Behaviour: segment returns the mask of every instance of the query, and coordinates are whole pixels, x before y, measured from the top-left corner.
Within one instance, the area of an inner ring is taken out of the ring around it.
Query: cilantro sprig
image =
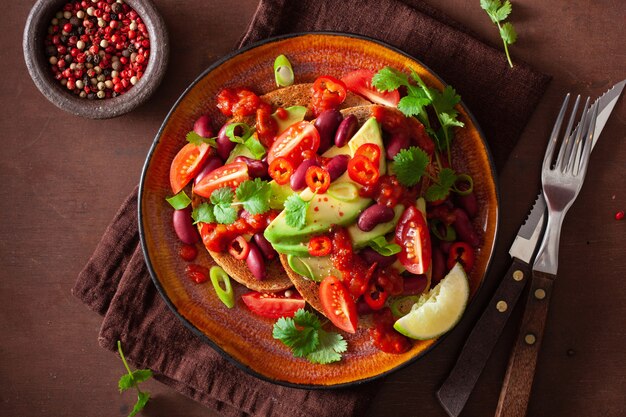
[[[440,170],[437,176],[434,180],[435,182],[426,190],[425,197],[426,201],[432,202],[445,199],[449,194],[453,187],[458,177],[454,170],[449,168],[445,168]]]
[[[285,220],[288,226],[294,227],[298,229],[302,229],[306,224],[306,216],[310,203],[313,200],[305,201],[297,194],[293,194],[287,198],[284,203],[284,208],[286,215]]]
[[[216,137],[210,138],[205,138],[193,131],[190,131],[186,136],[186,141],[197,146],[199,146],[205,143],[214,148],[218,148],[217,147]]]
[[[505,0],[502,4],[501,0],[481,0],[480,3],[482,9],[486,11],[493,23],[497,25],[501,37],[503,42],[504,48],[510,67],[513,67],[508,48],[508,46],[516,42],[517,38],[517,34],[512,24],[508,22],[501,24],[509,15],[512,10],[512,5],[509,0]]]
[[[395,155],[394,160],[393,170],[399,182],[403,185],[410,187],[414,186],[419,182],[427,167],[430,161],[429,155],[418,147],[414,146],[407,149],[403,149]]]
[[[347,343],[339,333],[323,331],[321,323],[316,315],[303,309],[299,309],[292,318],[284,317],[278,319],[273,328],[273,337],[279,340],[289,347],[290,347],[295,357],[304,357],[312,363],[327,364],[341,360],[341,354],[347,350]]]
[[[149,369],[139,369],[132,371],[131,370],[122,351],[121,343],[118,339],[117,343],[118,351],[125,367],[127,372],[118,380],[118,385],[120,392],[133,388],[137,389],[138,399],[128,417],[133,417],[144,408],[150,397],[150,393],[146,391],[142,391],[139,387],[140,383],[145,381],[152,377],[154,373]]]

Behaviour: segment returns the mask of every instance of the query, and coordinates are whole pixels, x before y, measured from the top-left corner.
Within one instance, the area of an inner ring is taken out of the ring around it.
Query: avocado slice
[[[277,135],[279,135],[289,127],[293,124],[304,120],[307,110],[307,108],[303,106],[292,106],[283,109],[287,111],[287,116],[284,120],[278,117],[275,112],[272,116],[277,123],[278,127]]]
[[[284,210],[284,203],[287,198],[295,192],[291,188],[290,184],[286,184],[280,185],[273,180],[269,182],[271,192],[270,195],[270,208],[273,209]]]
[[[371,240],[377,237],[386,235],[388,233],[394,230],[398,221],[404,210],[404,205],[399,204],[394,207],[394,218],[388,222],[379,224],[370,231],[369,232],[365,232],[358,228],[357,224],[353,224],[347,228],[355,249],[360,249],[366,247]]]
[[[279,243],[272,243],[272,245],[277,252],[283,254],[299,256],[309,256],[308,247],[304,242],[300,241],[301,242],[293,241],[287,241]]]
[[[341,273],[334,266],[332,261],[329,256],[317,257],[288,255],[288,263],[292,270],[304,277],[317,282],[321,281],[326,277],[330,275],[341,277]]]

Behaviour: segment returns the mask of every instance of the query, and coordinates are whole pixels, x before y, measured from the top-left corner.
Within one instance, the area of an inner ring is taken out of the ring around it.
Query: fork
[[[548,219],[544,236],[533,266],[533,278],[518,336],[511,355],[496,411],[496,417],[521,417],[525,416],[546,321],[549,302],[558,267],[558,250],[562,223],[567,212],[572,205],[582,188],[589,160],[598,111],[597,103],[589,108],[589,98],[586,99],[577,131],[571,136],[572,128],[576,117],[580,101],[580,95],[576,100],[555,161],[553,162],[562,125],[569,103],[570,95],[567,93],[555,124],[547,148],[542,167],[542,189],[547,205]]]

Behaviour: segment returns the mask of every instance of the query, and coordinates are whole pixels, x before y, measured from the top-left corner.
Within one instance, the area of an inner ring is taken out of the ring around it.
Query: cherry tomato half
[[[371,143],[367,143],[360,146],[356,151],[355,155],[360,155],[364,156],[372,162],[375,167],[379,167],[381,151],[379,146],[375,144]]]
[[[316,166],[312,166],[307,169],[305,176],[305,180],[308,187],[314,192],[321,194],[325,193],[328,189],[330,185],[331,181],[330,173],[325,169],[321,167]]]
[[[170,167],[170,184],[174,194],[179,193],[196,175],[202,167],[205,161],[210,154],[210,146],[207,144],[196,145],[188,143],[176,155]]]
[[[451,245],[448,255],[447,266],[448,270],[451,270],[457,262],[460,262],[465,270],[467,272],[471,271],[475,261],[475,254],[474,250],[472,246],[465,242],[456,242]]]
[[[342,81],[331,76],[321,76],[316,79],[313,85],[313,92],[311,102],[314,113],[317,116],[324,111],[337,108],[345,100],[347,93],[346,85]]]
[[[378,166],[374,165],[369,159],[362,155],[357,155],[348,162],[348,173],[351,179],[362,185],[372,185],[376,183],[380,177]]]
[[[242,260],[246,259],[250,251],[250,246],[243,236],[238,236],[230,243],[228,251],[235,259]]]
[[[372,86],[371,82],[375,72],[363,69],[352,72],[341,78],[348,90],[366,98],[374,103],[385,105],[385,106],[396,107],[400,99],[400,94],[397,90],[382,92]]]
[[[308,244],[308,251],[311,256],[325,256],[330,254],[332,247],[332,243],[331,239],[327,236],[316,236],[311,238]]]
[[[269,166],[268,171],[269,175],[280,185],[288,183],[294,171],[294,168],[291,162],[285,158],[281,157],[278,157],[271,162]]]
[[[357,314],[356,305],[354,301],[341,281],[337,278],[333,276],[327,276],[321,283],[319,291],[320,300],[325,314],[336,327],[349,333],[355,333],[357,328],[357,322],[358,318]]]
[[[431,245],[430,236],[424,215],[414,206],[409,206],[404,212],[396,228],[395,241],[402,247],[402,251],[398,254],[398,258],[408,271],[414,274],[425,274],[431,263]]]
[[[209,198],[214,191],[220,188],[227,187],[235,188],[244,181],[249,179],[247,164],[244,162],[234,162],[218,168],[212,171],[203,178],[194,188],[194,193],[206,198]]]
[[[274,142],[269,150],[267,157],[267,161],[270,165],[276,158],[283,157],[291,162],[294,167],[298,166],[304,159],[303,152],[310,150],[317,153],[320,142],[320,137],[318,132],[314,125],[306,121],[302,121],[288,127]]]
[[[252,312],[260,316],[269,318],[292,317],[297,310],[305,307],[305,301],[297,291],[288,290],[281,293],[261,293],[254,291],[242,295],[242,300]]]

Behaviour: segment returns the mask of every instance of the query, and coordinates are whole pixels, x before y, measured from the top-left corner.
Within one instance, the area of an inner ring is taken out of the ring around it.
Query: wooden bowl
[[[161,17],[151,0],[126,0],[127,4],[137,12],[144,22],[147,28],[150,41],[150,54],[146,70],[140,80],[125,93],[114,98],[90,100],[76,96],[65,88],[54,78],[50,69],[48,60],[45,55],[45,47],[44,42],[51,19],[69,0],[38,0],[31,10],[26,23],[23,38],[23,51],[28,70],[35,84],[42,94],[56,106],[70,113],[87,118],[100,119],[116,117],[131,111],[146,101],[154,92],[162,80],[167,65],[169,54],[169,43],[167,30]]]
[[[142,175],[139,198],[139,226],[141,241],[147,264],[155,284],[171,309],[191,330],[241,368],[263,379],[284,385],[306,388],[333,388],[365,382],[385,375],[415,361],[435,345],[436,340],[417,341],[409,352],[398,355],[387,354],[375,348],[370,341],[367,330],[361,326],[355,335],[343,334],[348,342],[348,349],[340,362],[327,365],[314,364],[294,357],[288,348],[272,337],[273,320],[257,317],[245,307],[240,296],[248,290],[235,284],[236,307],[228,310],[216,296],[210,283],[199,285],[187,280],[184,270],[186,263],[177,255],[180,244],[172,227],[172,210],[164,200],[170,196],[169,171],[171,161],[185,143],[185,134],[193,129],[194,120],[207,111],[220,121],[214,97],[222,87],[253,86],[259,94],[274,90],[273,61],[278,54],[285,54],[293,65],[297,82],[311,82],[318,76],[327,74],[339,77],[355,69],[377,70],[385,66],[403,69],[410,66],[417,71],[427,84],[443,89],[444,83],[424,65],[398,50],[373,40],[358,36],[328,33],[315,33],[288,36],[271,39],[232,53],[209,68],[192,83],[175,104],[160,129],[147,158]],[[465,106],[461,104],[461,119],[467,126],[456,134],[453,153],[457,168],[473,176],[480,211],[473,224],[481,233],[481,243],[477,252],[475,266],[470,276],[472,298],[480,287],[494,250],[498,213],[498,199],[494,165],[479,127]],[[199,242],[199,257],[196,262],[208,267],[215,264]]]

